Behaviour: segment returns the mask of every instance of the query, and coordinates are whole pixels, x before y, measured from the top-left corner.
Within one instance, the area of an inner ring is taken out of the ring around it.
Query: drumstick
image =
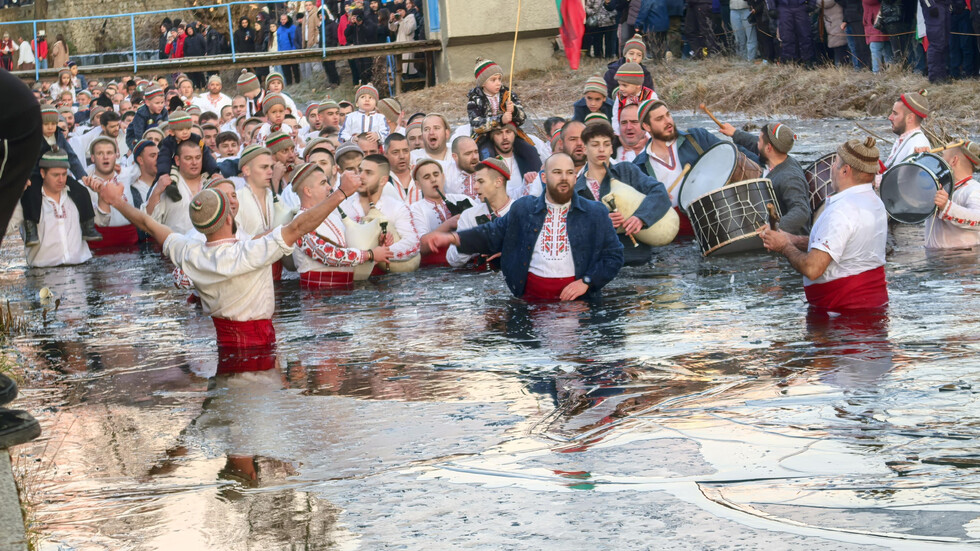
[[[610,208],[612,212],[617,212],[618,210],[615,202],[615,198],[613,196],[609,196],[607,200],[607,204],[609,208]],[[638,243],[634,236],[632,234],[628,235],[628,236],[632,242],[634,247],[638,247]]]
[[[863,126],[859,123],[855,122],[856,126],[863,131],[876,139],[877,140],[890,144],[894,143],[890,140],[882,137]]]
[[[776,211],[775,206],[771,203],[767,203],[766,208],[768,212],[768,222],[771,230],[776,230],[780,217]]]
[[[700,103],[699,108],[707,114],[719,127],[719,128],[723,127],[723,123],[716,118],[706,105],[705,103]]]
[[[681,174],[677,177],[673,183],[667,190],[668,194],[670,194],[676,186],[680,183],[691,168],[691,164],[685,164]]]
[[[955,148],[960,147],[966,143],[963,139],[955,142],[942,146],[930,149],[929,153],[933,154],[941,152],[946,150]]]

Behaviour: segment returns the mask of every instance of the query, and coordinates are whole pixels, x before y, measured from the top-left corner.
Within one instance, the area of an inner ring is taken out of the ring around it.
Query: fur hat
[[[263,154],[271,155],[272,154],[270,150],[263,146],[258,144],[253,144],[246,148],[241,155],[238,162],[238,167],[240,172],[250,161]]]
[[[645,76],[644,75],[643,68],[637,63],[626,63],[619,67],[619,68],[615,74],[615,81],[621,84],[626,84],[643,85]]]
[[[923,119],[927,118],[930,112],[929,106],[929,102],[927,98],[927,91],[923,89],[917,92],[913,92],[905,93],[900,96],[900,101],[911,111],[918,116]]]
[[[495,157],[491,157],[481,161],[478,166],[492,169],[502,175],[505,181],[509,181],[511,177],[511,174],[507,164],[502,159]]]
[[[243,69],[241,74],[237,80],[236,84],[238,93],[243,95],[260,90],[261,87],[257,76],[246,69]]]
[[[641,34],[635,34],[632,38],[625,42],[623,47],[622,54],[624,58],[629,50],[638,50],[644,57],[646,54],[646,46]]]
[[[607,83],[601,75],[596,74],[588,78],[585,84],[583,92],[583,96],[590,92],[601,94],[604,98],[608,96],[608,92]]]
[[[856,139],[850,140],[838,147],[837,154],[844,163],[857,171],[869,174],[877,174],[879,171],[879,151],[876,145],[876,139],[869,137],[863,141]]]
[[[204,189],[193,198],[189,206],[191,220],[195,228],[204,235],[210,235],[218,231],[224,224],[225,218],[229,210],[228,205],[223,193],[212,189]]]
[[[482,87],[491,76],[496,75],[503,75],[503,72],[500,66],[493,61],[480,58],[478,59],[474,70],[474,74],[477,86]]]
[[[289,134],[280,131],[272,133],[268,136],[265,142],[265,147],[273,154],[290,148],[295,149],[295,143]]]
[[[787,125],[780,123],[770,123],[765,125],[764,130],[770,142],[776,150],[787,155],[791,150],[797,137]]]

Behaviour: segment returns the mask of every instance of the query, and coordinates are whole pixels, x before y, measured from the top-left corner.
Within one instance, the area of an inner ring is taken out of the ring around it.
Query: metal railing
[[[216,4],[191,6],[184,8],[177,8],[139,12],[125,14],[103,15],[37,20],[26,20],[6,22],[0,22],[0,29],[5,25],[31,25],[33,30],[32,36],[36,37],[39,23],[44,24],[74,21],[97,20],[128,18],[130,23],[131,47],[127,54],[132,56],[132,73],[136,74],[141,64],[137,47],[136,24],[136,17],[164,14],[171,14],[176,11],[187,11],[216,9],[225,8],[228,21],[230,53],[231,64],[236,62],[239,54],[235,49],[234,40],[234,33],[236,29],[232,15],[232,7],[238,5],[254,7],[257,3],[243,0],[235,0],[230,2]],[[437,0],[429,0],[427,12],[430,24],[430,28],[434,33],[440,26]],[[323,58],[327,58],[326,35],[326,25],[320,25],[320,53]],[[40,80],[41,70],[37,62],[34,69],[35,80]],[[289,0],[272,0],[264,3],[286,4]],[[156,65],[153,61],[143,63],[145,65]],[[341,14],[331,14],[336,18]],[[216,56],[206,56],[212,58]],[[56,70],[61,68],[51,68]],[[301,57],[310,57],[306,55]]]

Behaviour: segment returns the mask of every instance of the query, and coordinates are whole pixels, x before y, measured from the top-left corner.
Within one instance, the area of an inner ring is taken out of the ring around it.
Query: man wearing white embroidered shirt
[[[80,264],[92,258],[91,250],[82,238],[78,209],[68,195],[67,186],[70,165],[67,153],[55,147],[42,156],[38,163],[40,170],[39,182],[35,181],[30,185],[41,185],[42,201],[40,219],[38,225],[38,244],[25,247],[27,264],[31,267],[47,267],[70,264]],[[19,201],[8,227],[8,232],[18,228],[23,222],[23,212]]]
[[[193,228],[188,209],[191,200],[201,189],[206,178],[202,175],[203,159],[203,153],[199,144],[190,140],[186,140],[177,145],[175,161],[176,165],[171,174],[171,179],[176,183],[178,192],[177,197],[172,197],[164,192],[167,187],[159,184],[155,185],[145,206],[145,212],[151,216],[156,221],[168,227],[173,231],[184,235]]]
[[[339,210],[335,209],[315,230],[302,236],[292,254],[294,262],[300,275],[301,286],[315,288],[349,288],[354,282],[354,267],[366,262],[387,262],[391,256],[389,249],[382,245],[369,250],[361,250],[347,246],[345,226]],[[321,202],[330,194],[336,170],[331,164],[326,172],[317,164],[308,163],[298,166],[293,174],[291,184],[300,199],[301,209],[297,216]],[[350,175],[356,179],[360,177]]]
[[[402,200],[406,205],[410,205],[420,200],[422,195],[413,178],[412,173],[411,153],[406,136],[393,131],[384,141],[385,156],[388,160],[390,168],[390,183],[384,186],[384,193]]]
[[[122,185],[108,184],[99,186],[100,201],[118,209],[125,217],[160,243],[164,254],[191,278],[201,297],[203,309],[214,321],[219,348],[266,348],[275,344],[275,334],[271,319],[274,309],[274,288],[269,266],[294,250],[292,245],[304,235],[314,230],[340,203],[346,194],[353,192],[356,184],[353,178],[342,179],[341,188],[288,224],[247,241],[239,241],[233,232],[233,218],[226,197],[219,191],[207,189],[192,198],[188,207],[193,226],[207,237],[206,244],[175,232],[125,202],[122,197]]]
[[[438,161],[447,175],[455,169],[452,167],[453,161],[451,153],[448,147],[448,141],[451,133],[448,121],[444,115],[434,113],[425,116],[422,121],[423,148],[411,151],[411,161],[413,165],[423,158],[429,158]]]
[[[226,95],[222,93],[222,84],[221,77],[217,75],[212,75],[207,82],[207,92],[199,95],[193,102],[196,105],[204,112],[212,112],[219,115],[223,107],[232,105],[232,99]]]
[[[759,230],[766,248],[783,254],[797,271],[804,275],[804,287],[807,300],[815,309],[836,312],[880,309],[888,304],[888,296],[884,270],[887,233],[887,214],[883,204],[871,185],[878,170],[879,154],[873,138],[850,140],[837,149],[838,159],[830,170],[834,193],[828,197],[825,209],[814,225],[809,236],[795,236],[765,226]]]
[[[416,229],[420,236],[421,252],[422,256],[421,261],[422,265],[431,265],[448,266],[445,254],[446,248],[438,252],[429,249],[425,236],[432,232],[447,232],[456,229],[459,216],[450,208],[465,202],[465,209],[472,205],[472,201],[464,195],[451,194],[447,195],[443,192],[445,185],[445,177],[439,163],[430,159],[423,159],[413,169],[413,178],[418,184],[423,194],[423,199],[414,203],[410,207]]]
[[[103,237],[101,241],[93,242],[89,249],[96,250],[114,247],[126,247],[138,244],[138,236],[136,228],[117,211],[110,209],[110,213],[96,210],[96,228]],[[118,154],[116,141],[107,136],[100,136],[93,141],[90,147],[91,156],[94,164],[88,176],[82,179],[84,184],[89,187],[93,202],[97,202],[97,195],[91,190],[93,181],[103,182],[120,180],[115,171]],[[124,186],[124,197],[129,204],[135,204],[130,186]]]
[[[921,124],[928,116],[930,112],[926,91],[922,91],[902,94],[899,99],[893,104],[893,108],[888,118],[893,132],[898,138],[889,155],[883,164],[883,170],[890,169],[918,151],[928,150],[931,145],[921,128]],[[875,184],[880,186],[881,176],[877,175]]]
[[[927,219],[925,223],[925,248],[973,248],[980,244],[980,184],[972,175],[980,166],[980,144],[966,140],[961,146],[945,150],[942,155],[951,168],[954,180],[953,192],[951,196],[943,189],[938,190],[934,199],[938,210],[937,215]]]
[[[623,264],[623,248],[609,219],[608,211],[601,203],[584,199],[573,192],[576,174],[572,159],[565,153],[552,154],[545,164],[546,191],[539,197],[523,197],[515,201],[506,215],[491,222],[457,233],[436,233],[430,239],[430,246],[436,250],[454,243],[463,254],[501,254],[501,270],[513,295],[530,301],[547,300],[574,300],[583,296],[595,299],[603,287],[615,277]]]
[[[457,231],[463,231],[497,219],[508,213],[513,202],[506,191],[506,182],[510,178],[503,163],[496,159],[488,159],[479,163],[474,174],[475,186],[480,203],[466,210],[460,215],[457,225]],[[475,258],[480,257],[485,261],[477,264],[489,265],[493,258],[486,255],[468,254],[461,254],[455,244],[448,246],[445,258],[451,267],[462,268]]]
[[[388,179],[389,167],[387,159],[380,155],[372,155],[364,158],[360,163],[358,171],[360,182],[357,192],[342,204],[341,209],[356,222],[360,222],[374,206],[388,223],[388,232],[384,245],[388,246],[392,255],[391,262],[404,262],[410,260],[420,253],[419,236],[409,209],[403,202],[382,193],[383,185]],[[391,233],[392,227],[397,233],[400,239],[396,242]]]
[[[455,171],[446,174],[446,189],[447,193],[466,195],[471,198],[477,198],[477,193],[475,183],[475,174],[480,162],[478,144],[469,136],[460,136],[453,140],[451,148]]]
[[[156,164],[159,151],[157,146],[152,140],[141,140],[133,147],[133,155],[134,163],[121,179],[123,184],[129,187],[133,198],[133,205],[138,209],[147,201],[156,176]]]

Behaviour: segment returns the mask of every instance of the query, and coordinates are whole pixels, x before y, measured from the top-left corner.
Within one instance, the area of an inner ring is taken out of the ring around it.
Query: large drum
[[[951,194],[953,186],[953,177],[950,167],[940,156],[930,153],[919,153],[892,167],[881,177],[880,196],[890,218],[902,223],[911,224],[922,222],[935,214],[936,208],[934,201],[936,193],[940,188]]]
[[[697,240],[705,257],[714,254],[730,254],[763,248],[763,243],[757,232],[758,228],[768,222],[767,204],[772,204],[780,215],[778,203],[770,180],[762,178],[734,183],[709,193],[693,201],[688,210]]]
[[[809,200],[812,212],[818,211],[828,196],[833,193],[831,174],[831,170],[837,159],[837,154],[834,152],[822,156],[804,169],[806,181],[807,181],[809,194]]]
[[[759,166],[741,153],[733,143],[723,141],[707,149],[692,166],[682,181],[678,190],[678,204],[683,210],[687,211],[689,205],[696,199],[708,193],[718,189],[730,183],[759,178],[762,172]]]

